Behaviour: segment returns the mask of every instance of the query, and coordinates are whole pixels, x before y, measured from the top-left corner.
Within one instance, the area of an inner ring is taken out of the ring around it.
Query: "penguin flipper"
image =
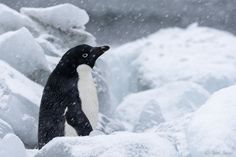
[[[70,105],[72,106],[68,106],[66,114],[66,119],[68,124],[72,126],[76,131],[79,136],[84,136],[89,135],[92,130],[93,130],[91,125],[88,119],[84,113],[80,108],[78,111],[78,106],[76,105]]]

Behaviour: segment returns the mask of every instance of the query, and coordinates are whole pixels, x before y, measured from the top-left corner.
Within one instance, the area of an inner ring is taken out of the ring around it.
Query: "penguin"
[[[38,148],[40,149],[51,140],[55,137],[64,136],[65,134],[65,123],[68,123],[76,132],[78,136],[84,136],[89,135],[92,130],[95,129],[98,121],[98,105],[96,88],[91,73],[97,59],[105,52],[109,50],[109,46],[94,47],[84,44],[70,49],[64,54],[59,62],[49,77],[43,91],[39,112],[38,135]]]

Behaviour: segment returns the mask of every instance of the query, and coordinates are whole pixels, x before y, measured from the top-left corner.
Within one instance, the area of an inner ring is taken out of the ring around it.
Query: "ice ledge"
[[[80,137],[74,138],[63,137],[54,139],[39,151],[34,157],[59,157],[57,156],[64,157],[87,157],[91,156],[98,157],[108,157],[112,155],[114,157],[138,156],[147,157],[155,157],[159,156],[168,157],[178,157],[178,154],[173,145],[167,140],[154,133],[142,133],[138,134],[136,133],[121,132],[111,135],[102,135],[91,137]]]
[[[52,27],[58,28],[65,31],[70,29],[72,28],[76,28],[83,27],[89,21],[89,17],[86,11],[75,6],[71,4],[67,3],[63,4],[45,8],[21,8],[20,12],[34,19],[47,25],[54,26]]]

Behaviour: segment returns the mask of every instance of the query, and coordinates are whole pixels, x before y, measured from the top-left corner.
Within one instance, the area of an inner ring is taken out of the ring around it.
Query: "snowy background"
[[[208,26],[228,31],[236,34],[236,1],[234,0],[0,0],[0,2],[6,4],[12,8],[18,10],[23,7],[47,7],[69,2],[87,11],[90,17],[90,21],[86,26],[87,30],[95,36],[98,43],[119,45],[151,34],[157,31],[161,28],[171,27],[176,26],[184,28],[193,23],[197,22],[203,26]]]
[[[91,8],[92,0],[85,3],[80,2],[83,9],[68,3],[41,8],[31,8],[34,6],[47,5],[39,2],[33,4],[23,1],[14,5],[13,1],[2,1],[10,6],[0,3],[0,157],[120,157],[236,157],[236,151],[236,36],[230,34],[235,32],[231,24],[235,23],[234,11],[235,3],[229,0],[225,1],[215,0],[211,2],[197,1],[193,4],[177,0],[172,5],[168,5],[170,0],[160,3],[159,9],[155,9],[156,3],[148,9],[152,1],[147,1],[147,6],[142,5],[141,0],[136,1],[141,5],[136,11],[133,7],[128,7],[129,3],[124,3],[124,6],[114,0],[115,2],[107,5],[108,1],[102,1]],[[47,78],[61,57],[69,48],[84,43],[93,45],[109,42],[112,47],[97,63],[93,75],[97,85],[101,118],[97,130],[87,137],[63,137],[54,139],[39,151],[35,149],[37,144],[37,133],[38,113],[42,91]],[[110,24],[106,23],[103,28],[99,21],[108,15],[113,20]],[[133,16],[142,13],[135,21],[134,16],[128,20],[122,17],[131,12]],[[176,23],[174,15],[181,18],[182,23]],[[125,14],[117,19],[118,23],[114,22],[121,11]],[[191,6],[196,9],[188,15],[183,15],[191,10]],[[117,3],[119,9],[111,8]],[[164,12],[172,9],[172,14]],[[101,3],[104,9],[99,10]],[[127,26],[131,29],[126,29],[122,26]],[[169,10],[162,7],[169,6]],[[164,18],[159,21],[155,18]],[[224,19],[225,23],[220,23]],[[181,5],[183,9],[181,14]]]

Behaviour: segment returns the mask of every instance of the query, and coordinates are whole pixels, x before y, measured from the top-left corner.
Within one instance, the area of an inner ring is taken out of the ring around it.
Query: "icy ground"
[[[150,36],[121,46],[111,50],[98,61],[93,74],[97,84],[101,117],[98,127],[89,137],[71,137],[55,138],[39,151],[35,148],[37,144],[37,127],[38,111],[43,88],[48,76],[66,50],[73,46],[84,43],[95,45],[95,38],[85,30],[85,24],[89,21],[89,17],[85,11],[70,4],[66,4],[45,8],[22,8],[20,13],[0,3],[0,121],[0,157],[108,157],[112,156],[117,157],[229,157],[236,157],[236,99],[235,95],[236,91],[236,37],[229,33],[210,28],[202,27],[194,24],[185,29],[171,28],[161,30]]]

